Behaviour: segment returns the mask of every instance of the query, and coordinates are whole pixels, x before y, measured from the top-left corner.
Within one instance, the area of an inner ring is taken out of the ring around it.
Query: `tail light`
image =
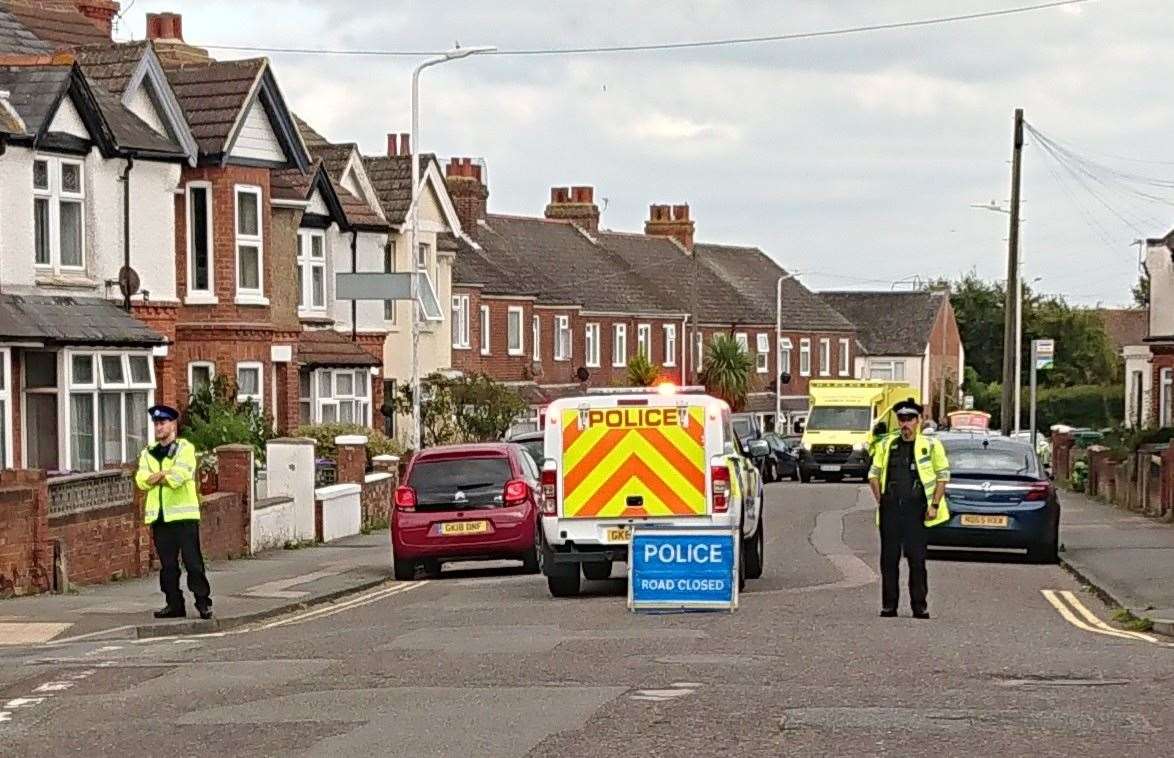
[[[1043,482],[1030,484],[1028,491],[1023,498],[1023,501],[1031,501],[1035,502],[1048,500],[1051,490],[1051,484]]]
[[[398,510],[405,511],[414,511],[417,504],[417,498],[414,489],[408,486],[404,485],[397,488],[395,492],[395,505]]]
[[[548,516],[553,516],[557,515],[557,471],[553,468],[544,468],[541,473],[542,499],[542,514]]]
[[[729,507],[730,475],[729,470],[725,465],[711,466],[712,496],[712,509],[714,513],[724,513],[728,511]]]
[[[503,500],[505,505],[509,506],[524,503],[527,499],[529,495],[529,485],[523,480],[519,479],[515,479],[507,482],[505,486]]]

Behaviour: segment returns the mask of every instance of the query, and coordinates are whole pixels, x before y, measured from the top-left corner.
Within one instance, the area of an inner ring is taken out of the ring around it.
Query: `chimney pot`
[[[400,150],[399,154],[403,156],[411,156],[410,133],[400,133]]]
[[[480,184],[482,180],[482,172],[480,164],[474,164],[470,167],[471,169],[471,176]]]
[[[684,221],[689,220],[689,206],[686,204],[682,205],[673,205],[673,220]]]
[[[164,13],[151,13],[147,15],[147,34],[149,40],[183,41],[182,28],[182,18],[180,14],[166,12]]]
[[[398,153],[398,138],[397,134],[391,133],[386,134],[387,140],[386,153],[388,157],[395,157]]]
[[[576,186],[571,188],[572,199],[574,203],[593,204],[593,187],[589,186]]]
[[[74,0],[74,5],[81,14],[87,18],[98,28],[108,35],[112,34],[113,21],[120,8],[119,3],[112,0]]]

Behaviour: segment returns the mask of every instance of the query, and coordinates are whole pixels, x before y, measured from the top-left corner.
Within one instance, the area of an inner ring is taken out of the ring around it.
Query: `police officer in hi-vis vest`
[[[882,602],[880,616],[896,617],[899,598],[899,564],[903,552],[908,565],[911,608],[914,618],[928,619],[928,581],[926,565],[927,529],[950,520],[944,494],[950,476],[948,460],[940,440],[920,434],[921,407],[911,398],[895,404],[894,411],[899,423],[899,434],[890,434],[876,445],[869,477],[870,487],[879,507],[878,520],[881,542]]]
[[[144,449],[140,455],[135,480],[139,489],[145,492],[145,522],[151,526],[155,549],[161,564],[160,585],[166,599],[166,606],[153,614],[157,618],[178,618],[186,616],[185,601],[179,585],[180,574],[179,561],[181,555],[187,575],[188,588],[194,596],[196,609],[202,619],[212,619],[210,589],[199,544],[200,508],[196,482],[196,463],[195,448],[189,441],[177,437],[179,411],[166,405],[156,405],[148,409],[154,428],[155,445]]]

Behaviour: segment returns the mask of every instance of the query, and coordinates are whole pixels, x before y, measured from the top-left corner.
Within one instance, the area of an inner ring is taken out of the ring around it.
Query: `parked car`
[[[1057,559],[1060,504],[1055,487],[1029,444],[1014,439],[977,432],[943,432],[938,435],[949,458],[952,478],[946,490],[951,519],[946,523],[928,530],[929,544],[934,546],[1026,549],[1029,558],[1037,562],[1054,563]]]
[[[767,433],[763,438],[771,448],[763,473],[764,481],[769,482],[778,482],[784,479],[799,480],[799,468],[798,464],[801,435],[782,435],[775,433]]]
[[[518,559],[530,573],[539,571],[537,551],[540,487],[539,467],[521,445],[512,443],[483,443],[426,448],[411,460],[405,473],[404,484],[397,488],[390,526],[395,578],[410,581],[422,561],[429,574],[438,574],[445,561]]]
[[[507,438],[508,442],[519,444],[529,453],[540,470],[545,457],[544,450],[544,441],[545,433],[541,431],[532,431],[512,435]]]
[[[764,435],[757,416],[751,413],[735,413],[731,418],[735,433],[738,437],[743,450],[759,472],[760,476],[765,476],[765,471],[767,460],[770,454],[770,449],[763,439]]]

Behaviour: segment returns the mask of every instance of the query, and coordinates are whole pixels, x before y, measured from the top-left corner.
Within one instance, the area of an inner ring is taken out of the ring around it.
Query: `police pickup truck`
[[[743,540],[739,570],[740,584],[763,573],[763,489],[760,473],[746,455],[733,426],[730,408],[724,401],[704,394],[702,389],[662,385],[656,388],[606,390],[554,401],[546,411],[538,558],[553,597],[577,596],[583,575],[592,580],[609,578],[614,561],[627,561],[633,525],[651,522],[683,527],[739,528]]]

